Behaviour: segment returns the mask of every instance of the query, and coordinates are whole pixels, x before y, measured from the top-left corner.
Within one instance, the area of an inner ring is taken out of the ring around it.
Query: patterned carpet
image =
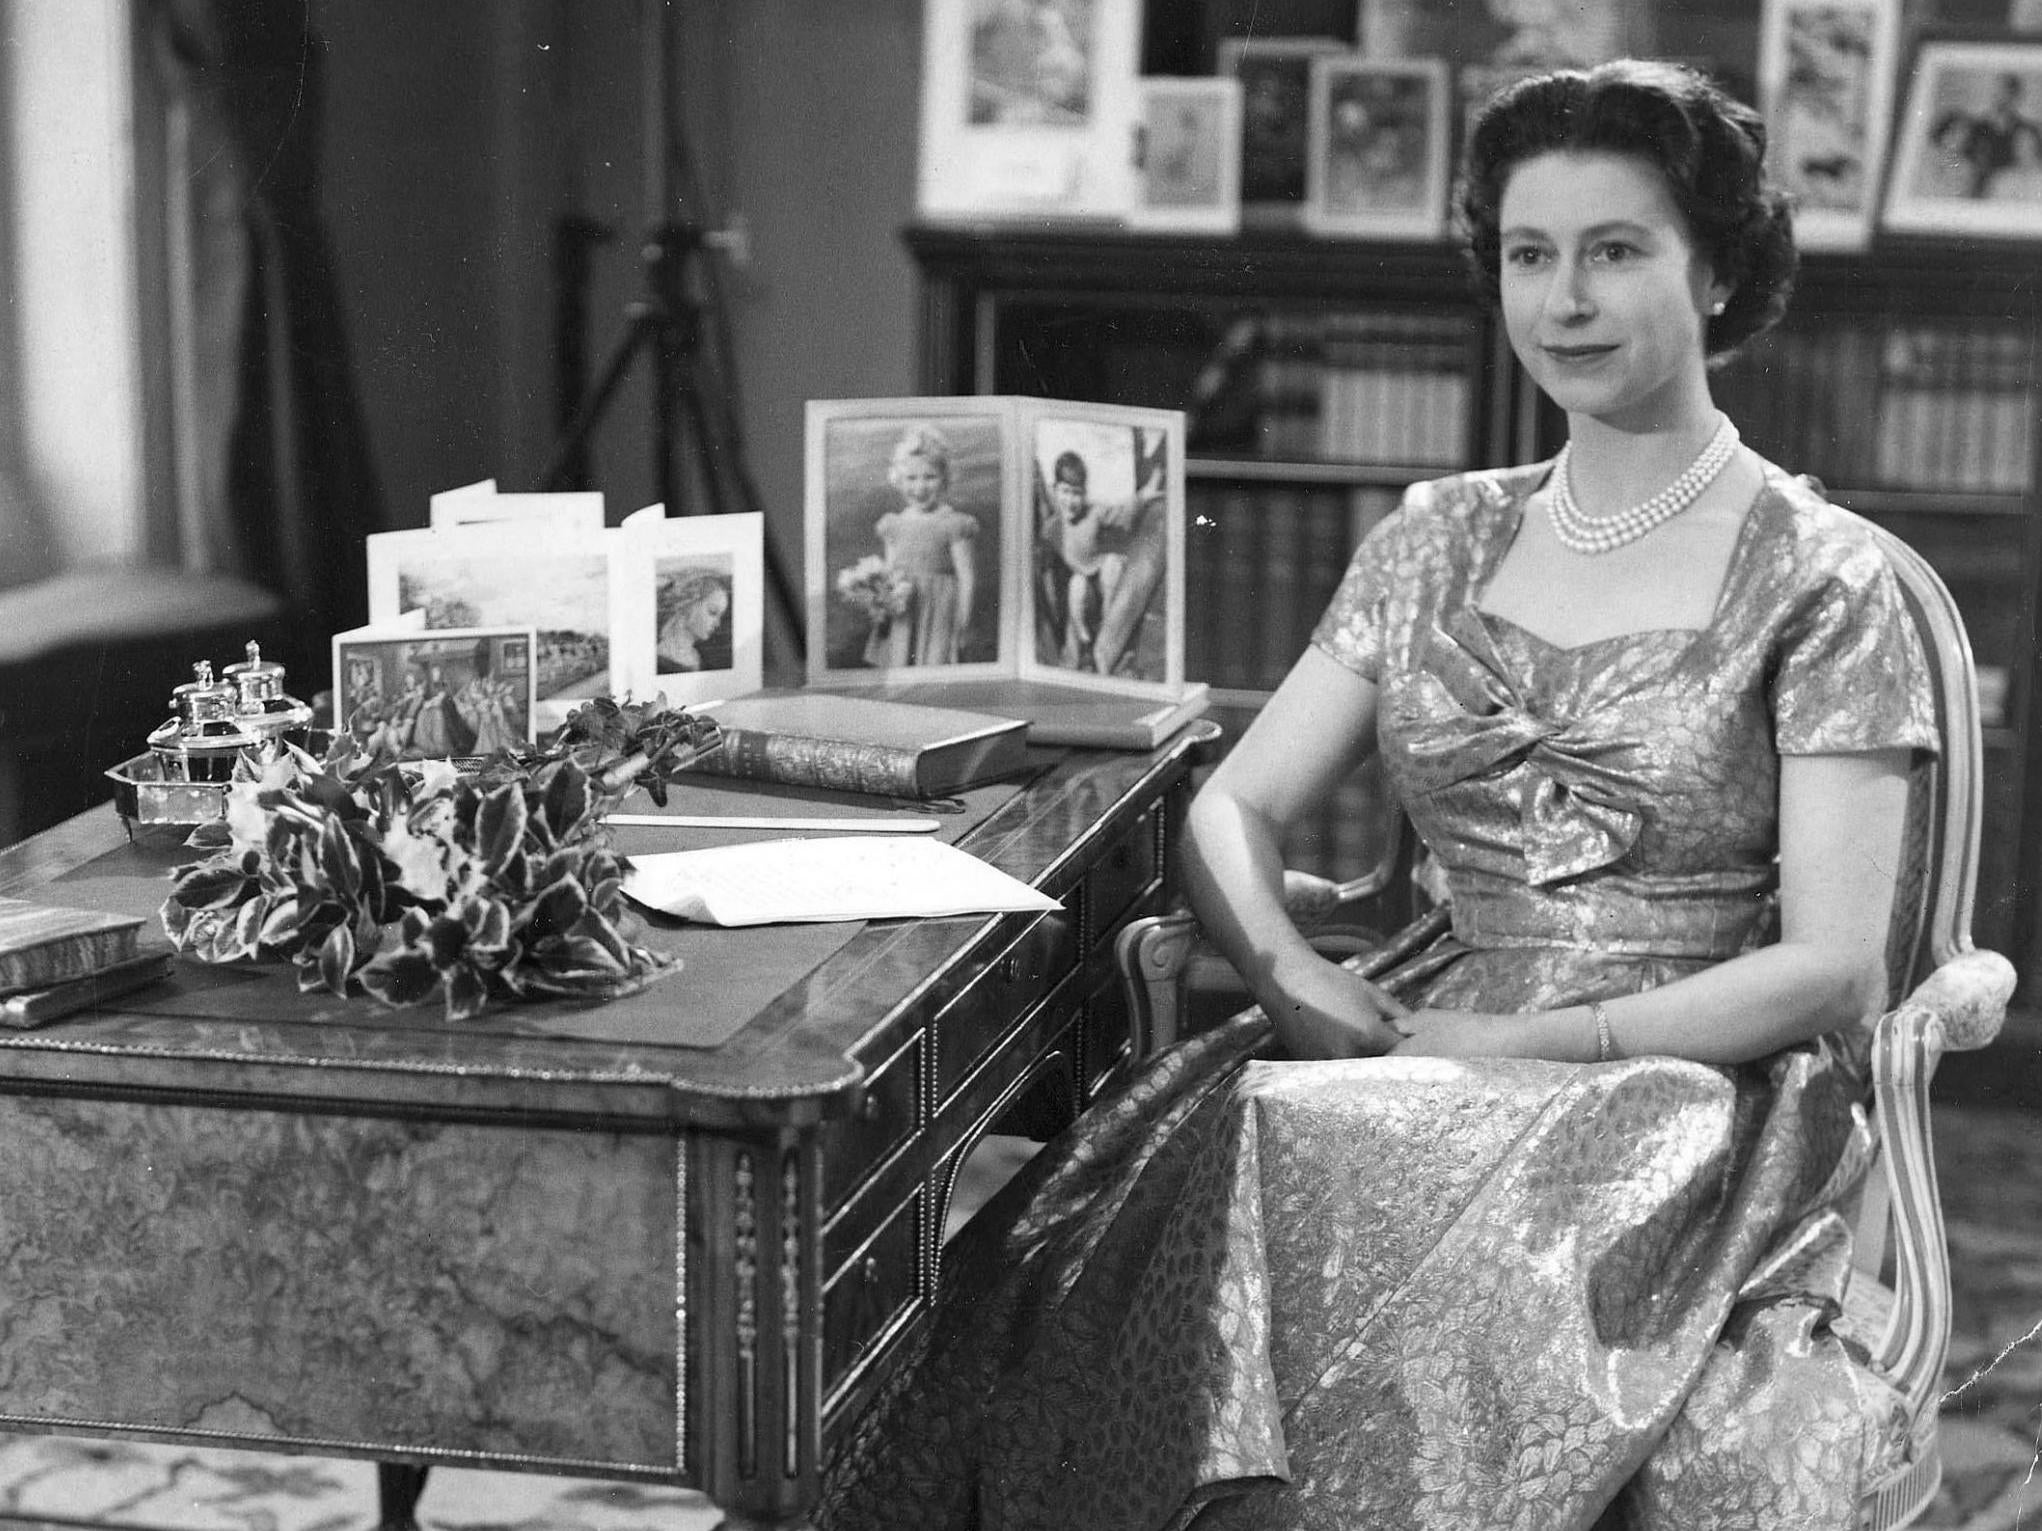
[[[1938,1083],[1938,1163],[1947,1211],[1957,1310],[1943,1427],[1946,1482],[1936,1505],[1918,1525],[1938,1531],[2042,1531],[2042,1137],[2042,1024],[2007,1037],[1989,1060],[1953,1059]],[[370,1464],[60,1438],[0,1438],[0,1531],[50,1531],[84,1526],[128,1531],[375,1531],[375,1471]],[[719,1517],[699,1494],[443,1468],[432,1473],[418,1511],[428,1531],[711,1531]]]

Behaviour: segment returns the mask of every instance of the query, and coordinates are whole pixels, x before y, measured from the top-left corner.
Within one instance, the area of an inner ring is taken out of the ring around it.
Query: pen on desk
[[[612,825],[644,827],[784,830],[793,831],[832,831],[858,833],[931,833],[940,828],[940,820],[925,817],[903,818],[785,818],[766,816],[743,816],[613,813],[606,816],[605,822]]]

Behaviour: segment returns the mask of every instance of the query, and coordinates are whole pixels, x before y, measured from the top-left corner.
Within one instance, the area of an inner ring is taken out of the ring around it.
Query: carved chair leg
[[[379,1503],[378,1531],[419,1531],[416,1510],[425,1488],[429,1470],[428,1466],[405,1463],[378,1462],[377,1467]]]

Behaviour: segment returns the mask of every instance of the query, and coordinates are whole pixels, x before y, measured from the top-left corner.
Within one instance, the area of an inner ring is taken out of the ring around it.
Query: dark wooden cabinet
[[[1339,243],[1271,229],[1224,240],[1111,232],[915,227],[905,234],[922,279],[921,384],[930,393],[1016,393],[1183,408],[1188,418],[1187,648],[1191,670],[1232,710],[1252,709],[1301,650],[1354,541],[1410,481],[1465,467],[1530,460],[1556,449],[1564,423],[1523,380],[1495,318],[1475,297],[1459,250],[1444,243]],[[2042,306],[2029,246],[1924,239],[1880,242],[1871,252],[1808,254],[1787,321],[1718,373],[1717,397],[1760,453],[1822,480],[1832,497],[1920,547],[1949,584],[1964,614],[1981,670],[1987,793],[1977,938],[2014,958],[2032,990],[2042,947],[2034,938],[2036,863],[2023,827],[2042,820],[2033,746],[2038,500],[2034,451]],[[1353,865],[1358,849],[1327,828],[1322,871]]]

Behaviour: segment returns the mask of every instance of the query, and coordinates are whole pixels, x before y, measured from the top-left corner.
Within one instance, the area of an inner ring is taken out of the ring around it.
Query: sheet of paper
[[[974,856],[939,841],[894,836],[844,835],[825,838],[782,839],[692,851],[633,855],[624,890],[646,906],[690,920],[724,926],[956,915],[986,912],[1055,910],[1058,902]]]

